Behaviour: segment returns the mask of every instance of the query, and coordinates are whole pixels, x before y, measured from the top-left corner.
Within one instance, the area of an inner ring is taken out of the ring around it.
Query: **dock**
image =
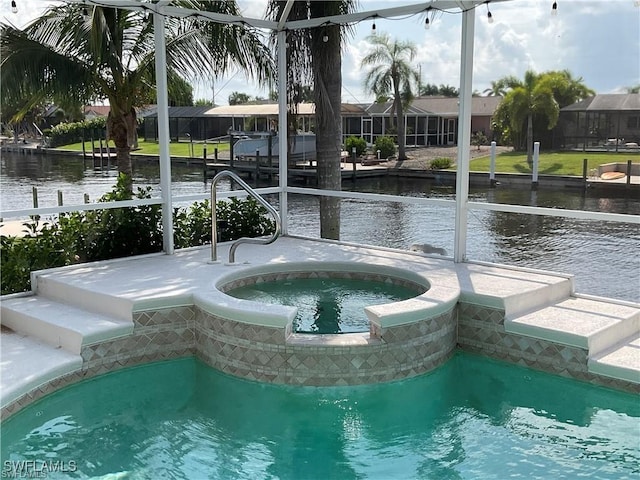
[[[275,156],[270,160],[264,157],[245,157],[232,161],[228,159],[218,159],[214,161],[208,160],[203,163],[203,173],[205,180],[212,178],[222,170],[230,170],[249,179],[275,179],[279,174],[278,160]],[[360,162],[353,162],[349,160],[341,162],[341,172],[342,180],[355,180],[361,178],[385,176],[389,174],[390,168],[386,161],[374,164],[367,164]],[[293,160],[288,167],[288,179],[293,183],[308,185],[317,184],[317,170],[315,160]]]

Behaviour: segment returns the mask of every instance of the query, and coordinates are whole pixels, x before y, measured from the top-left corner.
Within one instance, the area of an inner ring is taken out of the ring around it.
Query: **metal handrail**
[[[275,232],[268,238],[260,238],[242,237],[236,240],[232,245],[229,252],[229,264],[235,263],[235,252],[238,246],[242,243],[250,243],[267,245],[272,243],[279,237],[281,230],[281,219],[279,214],[276,209],[272,206],[234,172],[227,170],[223,170],[214,176],[211,187],[211,211],[212,229],[211,262],[217,262],[217,225],[216,202],[217,201],[216,188],[218,181],[222,178],[227,177],[232,179],[238,183],[246,192],[263,206],[274,217],[275,223]]]

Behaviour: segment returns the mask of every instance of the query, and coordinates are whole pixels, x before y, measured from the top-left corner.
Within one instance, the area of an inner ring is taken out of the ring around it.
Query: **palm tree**
[[[248,94],[243,92],[233,91],[228,97],[228,101],[229,105],[239,105],[248,104],[251,100],[251,96]]]
[[[490,82],[490,87],[484,90],[483,93],[487,96],[505,96],[507,88],[502,78],[498,80]]]
[[[287,34],[287,102],[289,106],[289,117],[295,117],[297,103],[301,101],[303,92],[312,85],[316,122],[315,132],[316,136],[317,176],[319,189],[341,190],[341,171],[340,166],[341,142],[341,90],[342,86],[341,67],[341,51],[348,29],[337,25],[327,25],[311,29],[289,30]],[[331,1],[294,2],[286,20],[298,20],[351,13],[355,6],[355,2],[351,0]],[[340,200],[335,197],[320,196],[320,225],[322,238],[339,239],[340,231]],[[271,0],[268,7],[267,16],[273,19],[280,19],[287,3],[286,1]]]
[[[148,102],[148,92],[153,90],[155,82],[155,52],[153,24],[143,12],[78,4],[66,4],[50,8],[42,16],[22,30],[0,23],[1,81],[4,89],[3,98],[20,99],[26,112],[33,104],[46,98],[73,103],[84,104],[92,99],[100,98],[109,100],[110,110],[107,123],[107,134],[115,143],[119,170],[128,178],[127,186],[130,190],[132,169],[130,153],[134,140],[137,123],[136,108]],[[205,74],[212,68],[219,74],[224,73],[230,63],[235,63],[256,79],[270,78],[272,71],[271,53],[252,32],[241,30],[239,26],[208,23],[203,27],[193,18],[180,19],[166,18],[167,78],[182,79]],[[209,2],[202,0],[180,0],[176,5],[182,3],[187,7],[235,15],[240,12],[234,2]]]
[[[526,123],[526,138],[527,160],[530,165],[532,164],[533,144],[533,115],[538,115],[545,119],[549,129],[553,128],[558,120],[559,112],[559,106],[554,97],[551,78],[545,74],[539,75],[530,70],[525,73],[524,81],[513,85],[512,89],[506,94],[498,109],[497,116],[504,115],[508,117],[511,129],[517,134],[521,133]]]
[[[439,90],[440,95],[451,98],[460,96],[459,95],[459,89],[453,86],[449,85],[440,85]]]
[[[586,86],[582,77],[574,78],[571,72],[567,69],[560,71],[549,71],[542,74],[550,84],[554,94],[554,97],[560,108],[570,105],[588,97],[595,95],[596,92]]]
[[[367,40],[374,46],[373,51],[366,55],[361,62],[361,67],[371,67],[365,77],[365,88],[376,96],[393,94],[393,110],[396,115],[396,119],[398,138],[398,160],[406,160],[405,144],[404,105],[408,105],[413,97],[414,87],[419,83],[419,72],[410,65],[417,51],[414,43],[396,40],[392,42],[388,34],[370,35]]]

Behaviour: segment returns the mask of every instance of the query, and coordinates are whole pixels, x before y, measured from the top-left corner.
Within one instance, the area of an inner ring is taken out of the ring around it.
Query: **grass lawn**
[[[539,174],[558,175],[570,175],[583,176],[583,159],[588,158],[587,173],[602,164],[617,162],[624,163],[631,159],[634,163],[640,162],[640,153],[585,152],[550,152],[546,153],[540,153],[538,170]],[[526,160],[526,153],[520,152],[509,152],[496,155],[496,173],[531,173],[531,169]],[[490,164],[490,156],[470,160],[470,171],[489,172]]]
[[[181,142],[177,143],[172,142],[169,146],[171,156],[180,157],[189,157],[202,158],[204,145],[200,143]],[[139,149],[132,152],[134,154],[159,155],[159,143],[152,141],[139,140]],[[210,144],[210,142],[207,146],[207,154],[210,155],[214,153],[214,148],[218,148],[218,152],[229,150],[229,143]],[[62,150],[82,151],[82,142],[56,147]],[[85,148],[87,152],[91,152],[91,142],[85,142]],[[115,148],[113,142],[109,142],[109,146],[115,153]],[[96,149],[99,147],[99,142],[95,142]]]
[[[587,157],[588,161],[587,175],[591,169],[595,169],[602,164],[617,162],[625,163],[630,159],[635,163],[640,162],[640,153],[630,152],[617,153],[613,152],[545,152],[540,154],[539,174],[583,176],[583,159]],[[530,174],[531,170],[526,161],[526,154],[522,152],[509,152],[496,155],[496,173],[517,173]],[[176,143],[172,142],[170,146],[170,155],[174,157],[189,157],[202,158],[204,144],[183,142]],[[159,155],[159,144],[154,141],[146,141],[142,140],[138,143],[140,148],[132,153],[136,154]],[[470,165],[470,171],[489,172],[490,158],[487,156],[471,160]],[[216,144],[207,144],[207,155],[212,155],[215,147],[220,151],[226,151],[230,148],[227,142]],[[82,142],[66,145],[58,148],[66,150],[82,151]],[[91,152],[91,142],[85,142],[86,152]],[[114,143],[110,142],[111,149]]]

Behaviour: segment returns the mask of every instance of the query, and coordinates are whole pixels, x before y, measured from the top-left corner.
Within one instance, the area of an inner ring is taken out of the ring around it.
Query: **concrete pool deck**
[[[446,337],[457,348],[605,386],[640,392],[640,304],[576,295],[570,275],[478,263],[455,263],[446,258],[405,251],[283,236],[268,246],[239,246],[236,265],[226,265],[230,243],[219,245],[221,263],[211,264],[209,247],[181,250],[172,255],[158,254],[71,266],[33,273],[31,294],[4,296],[1,305],[0,401],[3,419],[44,395],[73,382],[130,365],[188,355],[213,358],[206,348],[217,348],[213,364],[224,371],[257,380],[284,383],[325,385],[350,383],[344,372],[350,371],[355,383],[398,379],[428,371],[447,359],[449,350],[435,360],[416,366],[415,358],[398,360],[399,350],[381,350],[391,363],[377,362],[365,349],[387,347],[397,340],[396,327],[404,327],[401,308],[420,310],[423,327],[404,331],[403,336],[427,329],[430,321],[450,322],[446,333],[428,332],[427,343],[416,349],[416,356],[428,348],[428,339]],[[288,331],[274,344],[264,343],[260,322],[273,326],[264,318],[290,318],[292,308],[230,299],[215,286],[259,268],[281,270],[301,262],[313,268],[352,268],[384,273],[406,271],[432,285],[418,302],[392,304],[376,311],[379,316],[396,315],[394,322],[366,334],[305,336]],[[236,358],[240,346],[229,339],[235,334],[256,336],[243,339],[242,347],[261,345],[264,351],[251,351],[243,358]],[[317,373],[305,377],[291,371],[306,361],[304,368]],[[385,374],[359,374],[369,364]],[[239,328],[225,321],[238,313]],[[393,370],[399,360],[405,369],[401,375]],[[305,357],[300,354],[308,347],[316,356]],[[335,364],[322,365],[324,357],[335,359]],[[213,325],[205,333],[198,321]],[[340,355],[332,357],[335,348],[342,348]]]

